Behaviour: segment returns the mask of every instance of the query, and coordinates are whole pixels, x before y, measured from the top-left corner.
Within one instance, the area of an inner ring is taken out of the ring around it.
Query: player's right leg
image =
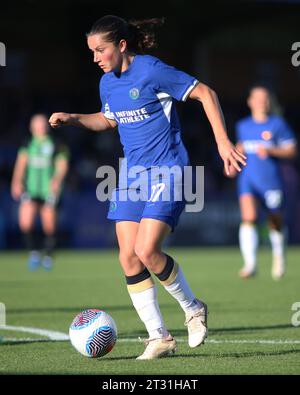
[[[277,280],[281,279],[284,275],[286,270],[285,255],[285,239],[283,229],[283,217],[281,212],[273,212],[275,211],[269,213],[268,219],[269,225],[269,236],[271,244],[273,257],[272,264],[272,269],[271,274],[273,279]]]
[[[283,229],[283,215],[282,211],[284,204],[284,194],[280,180],[274,178],[269,180],[268,181],[268,185],[265,184],[260,186],[259,191],[261,201],[264,207],[268,212],[269,237],[271,243],[273,259],[271,276],[274,280],[278,280],[285,274],[285,239]]]
[[[40,213],[41,219],[44,235],[44,250],[45,254],[42,260],[42,265],[45,270],[50,271],[53,265],[53,252],[55,247],[56,241],[55,237],[56,227],[56,222],[57,218],[56,209],[54,205],[46,202],[41,206]]]
[[[40,264],[40,255],[37,246],[33,231],[35,218],[39,210],[39,204],[36,202],[28,198],[22,200],[19,208],[19,225],[22,233],[23,233],[27,250],[30,251],[28,262],[28,268],[32,271],[37,269]]]
[[[240,225],[239,232],[239,243],[244,263],[243,267],[240,271],[239,274],[241,278],[250,278],[256,274],[257,264],[257,255],[258,239],[258,235],[256,227],[257,213],[257,203],[254,194],[246,193],[239,196],[239,202],[242,221]]]
[[[142,263],[136,254],[134,249],[139,226],[138,222],[125,220],[116,222],[116,231],[120,250],[119,255],[120,262],[125,275],[128,291],[133,304],[141,320],[144,324],[148,332],[149,338],[146,342],[146,348],[144,352],[138,359],[152,359],[164,356],[175,352],[176,346],[176,342],[166,328],[158,304],[156,287],[147,268]]]
[[[141,220],[138,232],[135,248],[135,252],[147,268],[154,273],[167,292],[177,301],[185,313],[186,318],[185,323],[188,329],[189,336],[188,337],[189,346],[193,348],[203,344],[208,332],[207,327],[207,308],[206,304],[196,298],[189,285],[180,266],[172,257],[162,252],[162,243],[165,238],[170,232],[172,226],[166,217],[159,219],[145,217]],[[146,215],[150,216],[150,210],[148,210]]]

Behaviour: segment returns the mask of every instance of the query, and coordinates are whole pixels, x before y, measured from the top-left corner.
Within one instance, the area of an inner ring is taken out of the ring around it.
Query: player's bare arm
[[[54,175],[51,181],[51,189],[55,196],[59,191],[62,183],[68,171],[69,166],[68,164],[68,160],[62,156],[58,156],[56,160],[55,161],[55,170]]]
[[[286,144],[286,145],[279,147],[272,147],[268,148],[263,145],[259,145],[257,153],[260,158],[263,159],[269,156],[278,158],[279,159],[294,159],[297,155],[297,145],[295,144]]]
[[[107,119],[102,112],[95,113],[91,114],[72,114],[61,112],[56,112],[58,113],[53,113],[49,119],[49,122],[52,128],[58,128],[62,126],[69,126],[67,125],[75,126],[87,129],[98,132],[109,130],[116,128],[117,124],[115,121]]]
[[[26,168],[28,159],[27,153],[23,152],[22,152],[18,154],[18,155],[13,174],[12,182],[11,187],[11,191],[13,199],[18,200],[23,192],[23,180],[25,173]]]
[[[223,115],[217,95],[213,90],[203,83],[199,83],[192,91],[189,96],[189,98],[197,100],[201,102],[213,130],[220,155],[224,162],[226,174],[229,175],[230,171],[230,166],[233,166],[236,170],[241,171],[240,163],[246,166],[246,156],[233,145],[229,139],[226,131],[226,127]]]

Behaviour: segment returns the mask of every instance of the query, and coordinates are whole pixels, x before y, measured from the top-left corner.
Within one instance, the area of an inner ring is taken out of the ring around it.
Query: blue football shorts
[[[282,210],[284,206],[284,194],[282,184],[279,179],[270,179],[266,182],[262,182],[262,181],[248,176],[244,176],[241,174],[238,179],[238,195],[241,196],[245,194],[250,194],[256,197],[268,211],[275,212]]]
[[[141,171],[136,177],[131,178],[127,177],[119,180],[119,187],[113,190],[108,213],[107,218],[117,222],[122,221],[129,221],[140,222],[142,218],[150,218],[159,220],[168,224],[171,228],[172,232],[178,223],[180,215],[185,207],[184,193],[183,188],[183,176],[177,177],[170,173],[162,171],[158,172],[150,170]]]

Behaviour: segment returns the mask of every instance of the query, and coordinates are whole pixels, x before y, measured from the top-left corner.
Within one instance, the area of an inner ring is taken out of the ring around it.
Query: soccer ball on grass
[[[89,309],[81,312],[75,317],[69,329],[69,335],[71,343],[76,350],[83,355],[89,357],[96,358],[104,356],[112,350],[117,340],[117,327],[112,317],[104,311],[96,309]]]

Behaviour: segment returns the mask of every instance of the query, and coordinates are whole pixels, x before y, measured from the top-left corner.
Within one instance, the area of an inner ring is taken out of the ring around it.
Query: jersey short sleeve
[[[293,131],[289,125],[283,118],[279,118],[278,121],[278,129],[276,137],[277,137],[277,142],[278,146],[282,146],[286,145],[295,144],[296,142],[295,136]]]
[[[25,138],[22,142],[17,152],[18,156],[20,154],[25,154],[23,153],[27,154],[28,152],[28,146],[30,142],[30,138]]]
[[[68,147],[63,143],[59,141],[60,142],[55,142],[55,152],[54,156],[56,160],[58,158],[62,158],[65,159],[67,161],[69,161],[70,156],[70,152]]]
[[[182,71],[178,70],[174,67],[166,64],[159,59],[155,59],[150,72],[151,73],[151,77],[158,91],[166,93],[178,101],[184,101],[188,98],[189,94],[192,90],[199,82],[197,79]]]
[[[110,109],[107,98],[108,96],[108,88],[106,82],[105,76],[104,74],[100,81],[99,85],[99,89],[101,104],[102,104],[101,111],[104,115],[107,118],[111,120],[115,120],[113,113],[110,110]]]

